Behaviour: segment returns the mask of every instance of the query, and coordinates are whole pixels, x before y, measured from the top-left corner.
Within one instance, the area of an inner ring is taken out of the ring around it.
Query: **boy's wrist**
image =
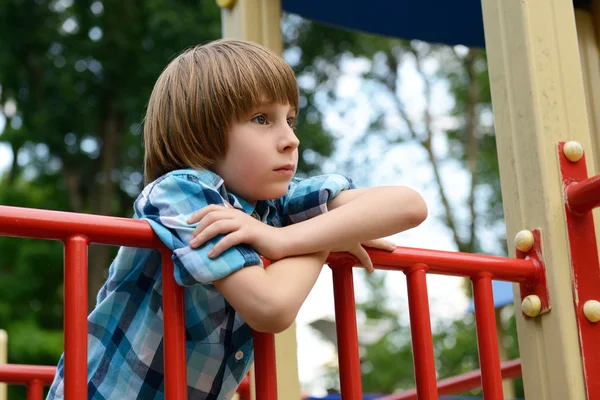
[[[310,254],[325,251],[329,254],[329,249],[325,249],[317,243],[313,243],[310,233],[301,228],[302,221],[298,223],[289,225],[280,229],[280,234],[282,235],[284,252],[286,256],[294,256],[306,254]]]

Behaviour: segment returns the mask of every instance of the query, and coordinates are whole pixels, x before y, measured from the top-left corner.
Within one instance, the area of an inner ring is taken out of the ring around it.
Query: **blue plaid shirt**
[[[198,249],[191,249],[188,244],[195,226],[185,222],[194,212],[210,204],[224,205],[225,199],[236,208],[256,217],[265,223],[278,227],[306,220],[327,211],[327,203],[341,191],[354,187],[350,180],[339,175],[325,175],[291,182],[285,196],[279,199],[258,202],[255,207],[226,189],[222,179],[211,171],[186,169],[168,173],[147,186],[136,200],[134,218],[147,220],[160,238],[173,252],[174,270],[177,283],[184,286],[188,399],[230,399],[253,361],[253,332],[211,283],[247,266],[261,265],[260,256],[250,247],[244,244],[233,247],[214,259],[208,257],[208,252],[221,237],[214,238]],[[162,287],[161,255],[157,250],[122,247],[110,267],[107,281],[98,294],[97,305],[88,318],[88,399],[164,399]],[[64,398],[63,360],[62,356],[47,399],[60,399]]]

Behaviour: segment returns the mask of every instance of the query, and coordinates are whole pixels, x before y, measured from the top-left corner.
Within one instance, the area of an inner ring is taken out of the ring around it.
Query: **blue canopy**
[[[450,45],[460,44],[471,47],[485,47],[481,0],[377,0],[282,0],[283,11],[296,14],[308,19],[350,29],[406,39],[416,39],[434,43],[442,43]],[[591,0],[574,0],[575,6],[588,5]]]

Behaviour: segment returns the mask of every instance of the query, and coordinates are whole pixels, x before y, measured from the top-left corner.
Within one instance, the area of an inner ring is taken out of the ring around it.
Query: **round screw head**
[[[534,237],[532,232],[528,230],[523,230],[518,232],[515,238],[515,247],[520,251],[526,253],[530,251],[534,244]]]
[[[582,145],[578,142],[574,141],[570,141],[565,144],[563,148],[563,152],[565,156],[568,160],[572,162],[576,162],[580,160],[583,156],[584,151]]]
[[[599,321],[600,321],[600,302],[596,300],[590,300],[585,303],[583,308],[583,312],[585,316],[590,322],[595,323]]]
[[[539,315],[541,311],[541,301],[538,295],[529,295],[524,298],[522,302],[522,312],[526,315],[530,317],[535,317]]]
[[[233,8],[236,2],[236,0],[216,0],[217,5],[221,8],[225,8],[229,9]]]

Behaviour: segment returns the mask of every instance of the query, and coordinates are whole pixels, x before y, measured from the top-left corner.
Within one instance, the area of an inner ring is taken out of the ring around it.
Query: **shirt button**
[[[235,358],[238,362],[239,361],[244,357],[244,353],[241,351],[237,351],[235,354]]]

